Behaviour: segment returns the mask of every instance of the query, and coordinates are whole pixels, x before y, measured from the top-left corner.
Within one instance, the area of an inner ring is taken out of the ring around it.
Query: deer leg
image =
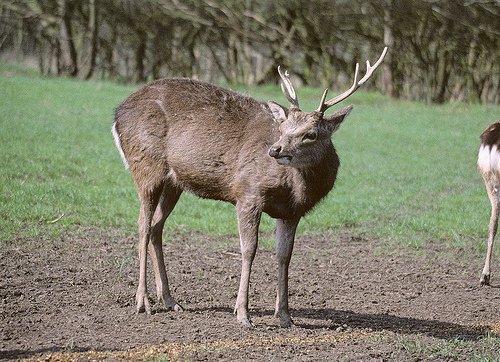
[[[288,299],[288,270],[294,243],[296,229],[299,220],[284,220],[278,219],[276,223],[276,253],[278,264],[278,280],[276,304],[275,315],[280,321],[280,326],[286,328],[294,326],[289,312]]]
[[[236,206],[237,210],[238,222],[242,260],[242,265],[239,289],[234,312],[237,316],[237,320],[244,326],[250,328],[252,327],[248,314],[248,297],[251,268],[255,256],[258,240],[258,230],[260,222],[261,212],[251,205],[241,205],[239,202]]]
[[[145,311],[149,316],[151,313],[151,309],[147,293],[147,278],[146,274],[147,264],[147,251],[151,233],[151,224],[153,213],[156,208],[161,190],[160,186],[153,190],[154,191],[140,193],[141,204],[138,222],[139,228],[139,282],[136,294],[136,303],[137,313],[143,312]]]
[[[182,307],[171,297],[164,259],[162,245],[162,234],[164,225],[167,218],[175,206],[181,194],[181,190],[173,186],[167,181],[164,186],[156,211],[153,217],[151,236],[151,241],[149,245],[149,251],[154,269],[157,297],[157,307],[163,306],[168,310],[183,311]]]
[[[485,261],[485,263],[480,280],[480,285],[490,285],[490,264],[491,262],[493,245],[497,230],[498,225],[499,207],[499,198],[497,186],[491,181],[485,180],[487,190],[491,205],[491,215],[489,225],[489,229],[487,247],[487,251]]]

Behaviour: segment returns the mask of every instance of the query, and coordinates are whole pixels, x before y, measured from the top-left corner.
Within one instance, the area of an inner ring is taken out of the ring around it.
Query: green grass
[[[379,237],[389,241],[419,245],[429,239],[438,239],[453,243],[478,242],[485,238],[489,213],[489,203],[475,165],[478,146],[478,136],[487,125],[498,118],[500,107],[459,104],[437,106],[390,100],[376,93],[358,92],[347,102],[355,105],[354,111],[333,138],[342,163],[336,186],[324,202],[301,222],[299,233],[312,233],[335,229]],[[116,227],[131,231],[135,230],[139,204],[130,175],[123,167],[110,132],[113,109],[137,87],[101,82],[86,82],[62,78],[45,78],[22,68],[0,64],[0,240],[6,241],[43,232],[56,236],[69,227],[77,226]],[[174,212],[167,222],[167,230],[179,232],[197,230],[218,235],[237,234],[234,208],[228,204],[204,200],[184,194]],[[278,86],[238,89],[261,99],[271,99],[286,104]],[[300,88],[298,92],[304,110],[316,109],[321,93],[319,89]],[[261,229],[267,233],[273,229],[272,219],[264,217]]]
[[[328,227],[328,213],[336,226],[352,226],[363,231],[394,240],[417,244],[428,239],[445,239],[453,241],[462,241],[468,238],[478,238],[484,234],[489,216],[489,203],[475,165],[477,154],[479,133],[498,115],[499,108],[484,106],[431,106],[422,104],[382,100],[377,104],[360,104],[348,121],[334,138],[343,166],[334,194],[306,221],[312,228]]]
[[[404,351],[409,358],[416,360],[443,359],[448,360],[462,360],[466,351],[470,352],[473,351],[472,356],[467,360],[478,362],[496,362],[500,361],[500,338],[494,336],[488,335],[476,340],[472,341],[457,339],[445,340],[424,338],[417,335],[413,336],[397,335],[393,338],[393,342],[397,348]]]

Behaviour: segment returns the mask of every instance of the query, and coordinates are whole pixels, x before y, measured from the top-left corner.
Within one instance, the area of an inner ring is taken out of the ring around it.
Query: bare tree
[[[171,76],[184,76],[231,83],[258,84],[279,81],[274,71],[277,65],[283,65],[292,70],[302,83],[314,86],[344,86],[354,66],[354,58],[373,56],[373,50],[385,45],[390,47],[379,82],[373,82],[371,87],[380,89],[390,96],[441,103],[451,99],[499,103],[500,73],[500,32],[496,25],[500,16],[498,1],[448,0],[419,0],[397,1],[356,0],[348,1],[334,0],[289,0],[285,1],[249,0],[146,0],[139,2],[131,0],[17,0],[0,2],[0,48],[3,54],[12,54],[19,58],[37,58],[42,73],[54,73],[87,79],[98,76],[129,82],[143,82],[147,79]]]

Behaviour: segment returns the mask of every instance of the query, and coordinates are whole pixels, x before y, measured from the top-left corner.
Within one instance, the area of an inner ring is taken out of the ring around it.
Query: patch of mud
[[[180,313],[159,311],[151,316],[135,314],[135,295],[138,273],[135,237],[124,236],[117,231],[97,229],[80,229],[53,241],[45,238],[14,240],[0,251],[0,359],[79,360],[117,359],[138,360],[165,356],[169,360],[265,360],[278,359],[311,360],[331,359],[364,360],[409,359],[416,356],[405,344],[414,337],[430,345],[458,341],[454,346],[464,359],[475,356],[478,349],[484,350],[485,337],[499,333],[500,317],[500,274],[492,274],[493,287],[479,287],[479,279],[483,257],[472,248],[455,250],[433,241],[419,256],[411,249],[388,250],[380,241],[333,233],[311,236],[298,236],[290,268],[290,305],[296,328],[281,330],[273,314],[276,278],[276,262],[272,250],[259,249],[254,263],[250,295],[251,318],[257,328],[250,330],[239,327],[233,312],[240,274],[240,257],[236,238],[229,244],[222,244],[213,237],[201,234],[171,236],[165,246],[165,256],[173,295],[186,310]],[[154,295],[154,284],[151,276],[149,290]],[[433,359],[440,360],[439,352]]]

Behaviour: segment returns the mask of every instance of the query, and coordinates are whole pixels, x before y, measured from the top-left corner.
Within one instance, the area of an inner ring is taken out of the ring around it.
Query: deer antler
[[[299,108],[299,105],[297,97],[295,91],[289,78],[289,73],[285,69],[284,74],[282,71],[279,65],[278,68],[278,72],[282,80],[281,87],[283,93],[293,107]]]
[[[359,81],[357,81],[359,68],[359,64],[357,62],[355,67],[354,81],[350,89],[335,97],[325,102],[326,94],[328,90],[327,88],[324,92],[319,106],[316,111],[323,113],[329,108],[334,105],[340,102],[348,97],[352,94],[369,79],[376,68],[380,65],[384,58],[389,48],[385,47],[380,57],[372,67],[369,61],[366,61],[367,68],[366,73]]]

